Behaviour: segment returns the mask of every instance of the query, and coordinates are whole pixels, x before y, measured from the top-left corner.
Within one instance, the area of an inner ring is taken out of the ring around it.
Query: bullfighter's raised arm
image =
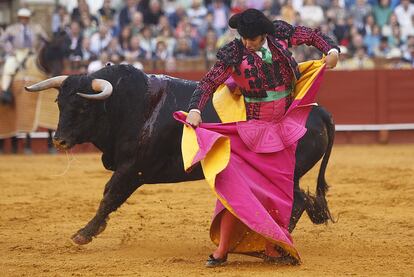
[[[283,40],[287,40],[289,46],[294,45],[300,45],[305,44],[309,46],[314,46],[326,55],[331,51],[335,51],[339,54],[339,48],[333,40],[327,35],[323,33],[318,29],[314,29],[304,26],[294,26],[284,21],[280,20],[274,20],[273,23],[275,27],[275,37]]]

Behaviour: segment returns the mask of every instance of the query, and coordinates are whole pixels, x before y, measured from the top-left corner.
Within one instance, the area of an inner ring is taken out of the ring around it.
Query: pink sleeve
[[[331,48],[337,48],[336,44],[333,41],[330,37],[322,33],[318,30],[302,26],[297,26],[294,31],[290,39],[290,43],[293,45],[298,45],[305,44],[309,46],[313,46],[317,48],[326,55]]]

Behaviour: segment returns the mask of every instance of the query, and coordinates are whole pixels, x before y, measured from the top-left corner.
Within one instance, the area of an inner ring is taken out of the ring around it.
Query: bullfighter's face
[[[260,35],[254,38],[242,38],[242,42],[243,44],[249,51],[254,52],[259,51],[260,49],[263,45],[265,41],[266,35]]]

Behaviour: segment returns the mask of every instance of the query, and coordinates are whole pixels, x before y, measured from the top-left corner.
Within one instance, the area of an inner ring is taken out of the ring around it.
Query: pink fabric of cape
[[[266,241],[271,241],[281,247],[293,257],[300,261],[299,255],[293,244],[288,228],[293,204],[293,181],[295,165],[295,153],[298,141],[306,132],[305,124],[324,71],[323,69],[317,77],[305,96],[300,99],[295,99],[287,113],[269,121],[253,120],[241,122],[225,123],[203,123],[195,130],[199,147],[198,152],[193,161],[194,165],[205,158],[215,141],[224,136],[230,139],[231,153],[227,167],[216,175],[214,188],[218,198],[210,231],[211,238],[214,243],[218,244],[221,213],[226,207],[240,220],[230,244],[230,253],[258,254],[264,251]],[[178,121],[185,123],[185,114],[177,112],[173,115]]]

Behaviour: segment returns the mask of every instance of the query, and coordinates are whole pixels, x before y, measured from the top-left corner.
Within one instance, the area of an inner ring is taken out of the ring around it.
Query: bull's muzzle
[[[56,138],[54,138],[53,141],[54,146],[58,149],[63,150],[67,150],[71,148],[71,144],[70,144],[66,141],[62,139]]]

